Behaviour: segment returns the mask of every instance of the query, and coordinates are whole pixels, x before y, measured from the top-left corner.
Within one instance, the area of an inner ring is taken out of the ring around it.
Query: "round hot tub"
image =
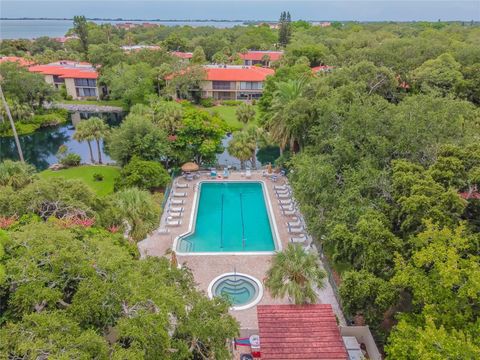
[[[231,300],[233,310],[243,310],[255,306],[261,299],[263,295],[263,288],[259,280],[246,274],[236,273],[226,273],[219,276],[212,281],[209,286],[208,291],[210,297],[221,296]]]

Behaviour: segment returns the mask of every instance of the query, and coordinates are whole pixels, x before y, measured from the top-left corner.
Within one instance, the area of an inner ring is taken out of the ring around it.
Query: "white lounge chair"
[[[284,210],[283,213],[284,216],[296,216],[297,214],[296,210]]]
[[[182,214],[182,212],[169,212],[169,217],[174,218],[181,218]]]
[[[304,228],[302,227],[289,227],[289,233],[294,234],[300,234],[304,232]]]
[[[183,205],[185,204],[185,200],[179,199],[171,199],[170,201],[170,205]]]
[[[279,199],[278,201],[280,205],[288,205],[292,204],[293,200],[290,198],[288,199]]]
[[[169,232],[169,229],[165,228],[159,228],[157,231],[157,233],[161,235],[166,234],[170,233]]]
[[[296,237],[292,237],[290,238],[290,242],[295,243],[305,243],[303,242],[307,241],[307,236],[306,238],[305,234],[301,234],[303,235]]]
[[[298,227],[303,225],[301,220],[297,219],[297,221],[293,222],[287,222],[287,226],[290,227]]]
[[[279,191],[286,190],[290,190],[290,187],[289,186],[285,184],[286,185],[274,185],[274,190]]]
[[[285,189],[281,190],[275,189],[275,192],[278,194],[290,193],[290,189]]]
[[[181,224],[181,220],[167,220],[167,221],[166,225],[170,227],[180,226]]]
[[[285,211],[286,210],[295,210],[295,208],[293,204],[292,202],[292,204],[284,205],[282,205],[280,204],[281,209]]]
[[[184,208],[182,207],[170,207],[168,211],[171,212],[183,212],[184,210]]]
[[[276,198],[282,199],[291,198],[291,197],[290,193],[286,193],[284,194],[279,194],[275,195],[278,197]]]
[[[187,193],[185,192],[174,192],[173,195],[173,197],[186,197],[187,195]]]
[[[185,189],[189,187],[189,185],[185,183],[177,183],[176,188],[181,189]]]
[[[248,180],[249,179],[252,177],[252,174],[250,170],[246,170],[245,176]]]

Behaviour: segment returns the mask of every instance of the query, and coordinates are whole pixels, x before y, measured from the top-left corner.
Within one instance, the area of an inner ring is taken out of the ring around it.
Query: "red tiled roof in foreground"
[[[261,305],[257,306],[257,312],[262,360],[285,360],[290,359],[313,360],[347,360],[348,356],[331,305],[327,304],[319,304],[315,305]]]
[[[276,61],[280,59],[283,55],[283,51],[252,51],[252,50],[245,53],[240,53],[238,54],[241,59],[245,60],[258,61],[262,61],[264,56],[268,55],[270,59],[270,61]]]
[[[11,56],[3,56],[5,57],[0,57],[0,63],[9,62],[15,62],[19,64],[21,66],[29,66],[34,64],[34,62],[27,60],[21,57]]]
[[[41,73],[45,75],[56,75],[62,78],[98,79],[98,73],[93,68],[88,66],[91,64],[81,62],[77,68],[74,62],[64,62],[62,63],[56,63],[45,65],[38,65],[30,67],[29,70],[31,72]]]
[[[219,66],[215,66],[209,67],[208,65],[205,69],[207,74],[207,80],[212,81],[247,81],[260,82],[265,81],[266,77],[274,74],[274,70],[272,69],[253,66],[229,66],[225,67]]]
[[[194,53],[188,52],[172,51],[174,52],[171,52],[172,55],[178,57],[182,59],[188,59],[192,58],[193,54]]]

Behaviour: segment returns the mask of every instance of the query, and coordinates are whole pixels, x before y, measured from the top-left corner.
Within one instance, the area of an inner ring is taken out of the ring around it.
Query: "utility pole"
[[[21,147],[16,129],[10,110],[7,102],[4,96],[4,94],[0,83],[0,96],[2,100],[2,102],[7,114],[8,119],[9,118],[12,129],[18,152],[20,160],[23,164],[25,162],[24,160],[23,153]],[[0,82],[3,80],[1,76],[0,77]]]

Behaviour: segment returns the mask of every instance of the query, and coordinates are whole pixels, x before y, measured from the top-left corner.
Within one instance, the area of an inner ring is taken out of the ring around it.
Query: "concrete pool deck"
[[[191,269],[198,288],[206,293],[209,285],[213,279],[222,274],[235,271],[253,276],[263,283],[273,255],[269,254],[235,255],[227,253],[220,255],[188,255],[177,254],[178,263]],[[175,182],[188,183],[189,187],[185,189],[176,189],[174,184],[170,197],[175,192],[186,192],[187,196],[179,199],[185,199],[184,210],[180,225],[175,227],[166,227],[170,230],[168,234],[160,234],[156,231],[143,241],[139,242],[138,246],[142,257],[151,256],[164,256],[168,249],[172,249],[175,238],[188,231],[193,207],[195,190],[199,181],[205,180],[211,177],[203,175],[198,179],[191,181],[176,178]],[[284,249],[287,245],[290,237],[286,223],[290,218],[283,216],[273,189],[274,185],[282,185],[286,181],[280,176],[278,181],[274,182],[262,176],[261,171],[252,171],[252,176],[248,179],[239,172],[231,172],[228,180],[264,181],[267,189],[267,195],[270,199],[272,206],[271,210],[276,221],[278,233],[278,241]],[[256,306],[245,310],[232,310],[231,314],[240,322],[242,335],[247,335],[256,331],[258,327]],[[341,324],[345,324],[344,318],[329,282],[325,280],[325,287],[317,291],[319,303],[331,304]],[[289,304],[288,299],[273,299],[269,294],[268,290],[264,289],[264,295],[258,305]],[[167,212],[166,210],[161,218],[160,228],[165,228]]]

